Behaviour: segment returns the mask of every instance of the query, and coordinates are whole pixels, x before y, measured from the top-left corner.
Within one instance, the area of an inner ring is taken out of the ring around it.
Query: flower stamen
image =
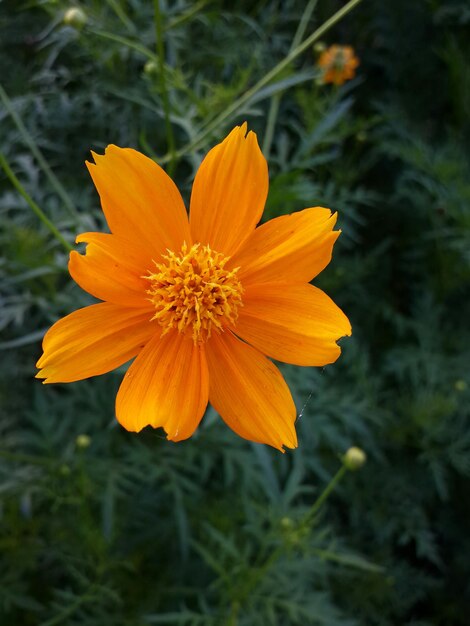
[[[155,262],[156,269],[143,277],[150,282],[150,288],[146,291],[155,307],[155,313],[151,320],[157,320],[163,329],[163,335],[175,328],[180,333],[191,333],[194,343],[202,343],[209,339],[213,330],[220,332],[226,327],[235,325],[238,315],[238,307],[242,305],[243,288],[236,275],[239,268],[228,270],[224,268],[229,258],[211,249],[209,245],[194,244],[190,249],[185,242],[179,254],[169,250],[159,263]]]

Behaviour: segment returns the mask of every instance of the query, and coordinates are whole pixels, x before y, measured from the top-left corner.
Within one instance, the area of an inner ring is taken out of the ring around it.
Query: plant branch
[[[326,21],[306,39],[292,50],[288,55],[273,68],[251,88],[238,98],[229,106],[211,121],[202,128],[192,141],[172,155],[171,153],[160,159],[160,163],[165,163],[172,159],[180,157],[197,148],[203,143],[207,136],[220,126],[224,122],[240,110],[239,109],[250,101],[259,91],[265,87],[281,72],[293,61],[325,34],[330,29],[358,5],[363,0],[351,0]]]
[[[4,155],[0,151],[0,165],[11,182],[33,211],[48,229],[53,233],[56,238],[69,253],[73,248],[65,239],[55,226],[47,217],[39,206],[38,206],[27,192],[12,170]]]
[[[161,95],[163,106],[169,157],[169,161],[168,172],[171,177],[176,163],[175,141],[170,116],[170,107],[166,80],[163,32],[162,17],[160,7],[160,0],[154,0],[155,18],[156,43],[159,71]]]
[[[69,195],[51,169],[25,125],[14,107],[12,102],[3,88],[0,83],[0,98],[7,111],[13,120],[18,130],[42,169],[50,181],[52,185],[64,203],[70,214],[76,217],[77,213],[76,209]]]

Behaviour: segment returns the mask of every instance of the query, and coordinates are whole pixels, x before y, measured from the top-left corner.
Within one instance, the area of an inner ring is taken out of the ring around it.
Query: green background
[[[175,147],[181,151],[172,174],[187,201],[194,174],[205,152],[244,119],[255,130],[270,164],[270,192],[264,219],[321,204],[338,211],[341,233],[331,264],[316,281],[349,314],[354,336],[342,341],[343,353],[337,364],[323,368],[283,367],[298,406],[299,449],[284,454],[240,439],[209,409],[199,430],[189,441],[173,445],[151,428],[137,436],[123,431],[114,420],[114,398],[124,370],[70,385],[42,386],[34,377],[42,335],[55,320],[92,301],[67,275],[67,251],[36,216],[0,169],[0,624],[6,626],[280,625],[465,626],[470,613],[469,522],[470,515],[469,340],[470,164],[470,8],[465,0],[365,0],[319,39],[325,44],[351,44],[362,61],[355,79],[339,88],[323,84],[315,66],[319,50],[311,46],[222,121],[217,118],[288,55],[300,26],[304,40],[345,4],[337,1],[180,1],[161,3],[166,82]],[[79,232],[106,229],[98,198],[84,165],[91,149],[101,152],[108,143],[134,147],[162,162],[169,148],[155,44],[154,4],[140,0],[83,1],[87,22],[81,29],[63,23],[68,4],[58,0],[4,1],[0,3],[0,149],[23,186],[70,244]],[[364,448],[369,460],[359,472],[347,474],[307,526],[301,520],[341,465],[341,456],[352,444]],[[196,148],[185,147],[210,124]]]

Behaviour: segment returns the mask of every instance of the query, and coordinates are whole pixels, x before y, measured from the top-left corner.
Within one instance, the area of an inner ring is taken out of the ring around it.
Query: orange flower
[[[333,83],[336,85],[341,85],[348,80],[352,79],[355,75],[355,71],[359,64],[359,60],[354,53],[354,49],[350,46],[332,45],[321,54],[317,62],[318,66],[323,69],[323,74],[322,79],[324,83]]]
[[[298,445],[294,426],[296,410],[288,387],[277,367],[267,357],[304,366],[321,366],[335,361],[341,352],[335,340],[352,332],[347,317],[324,292],[308,283],[329,263],[338,231],[333,231],[337,216],[325,208],[311,208],[275,219],[256,228],[262,214],[268,190],[268,169],[254,134],[243,123],[207,154],[196,176],[191,196],[189,221],[182,198],[173,182],[155,162],[133,149],[110,146],[87,165],[99,193],[102,207],[112,234],[84,233],[76,241],[88,243],[85,256],[72,251],[69,264],[70,275],[83,289],[104,302],[79,309],[55,323],[45,336],[37,376],[47,383],[70,382],[105,373],[136,357],[125,375],[116,399],[116,418],[128,431],[139,431],[146,426],[163,427],[169,439],[176,441],[191,437],[210,402],[224,420],[239,436],[281,449]]]

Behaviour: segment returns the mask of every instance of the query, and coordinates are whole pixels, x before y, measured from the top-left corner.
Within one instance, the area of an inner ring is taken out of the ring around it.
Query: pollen
[[[230,258],[213,250],[207,245],[195,244],[189,248],[185,242],[179,252],[168,251],[159,262],[154,261],[156,268],[143,277],[149,281],[148,297],[155,307],[155,313],[152,318],[162,326],[164,334],[175,328],[179,333],[192,334],[194,343],[203,343],[209,339],[213,331],[222,332],[225,327],[234,327],[238,317],[238,309],[242,304],[243,287],[237,277],[238,268],[228,270],[224,267]]]

